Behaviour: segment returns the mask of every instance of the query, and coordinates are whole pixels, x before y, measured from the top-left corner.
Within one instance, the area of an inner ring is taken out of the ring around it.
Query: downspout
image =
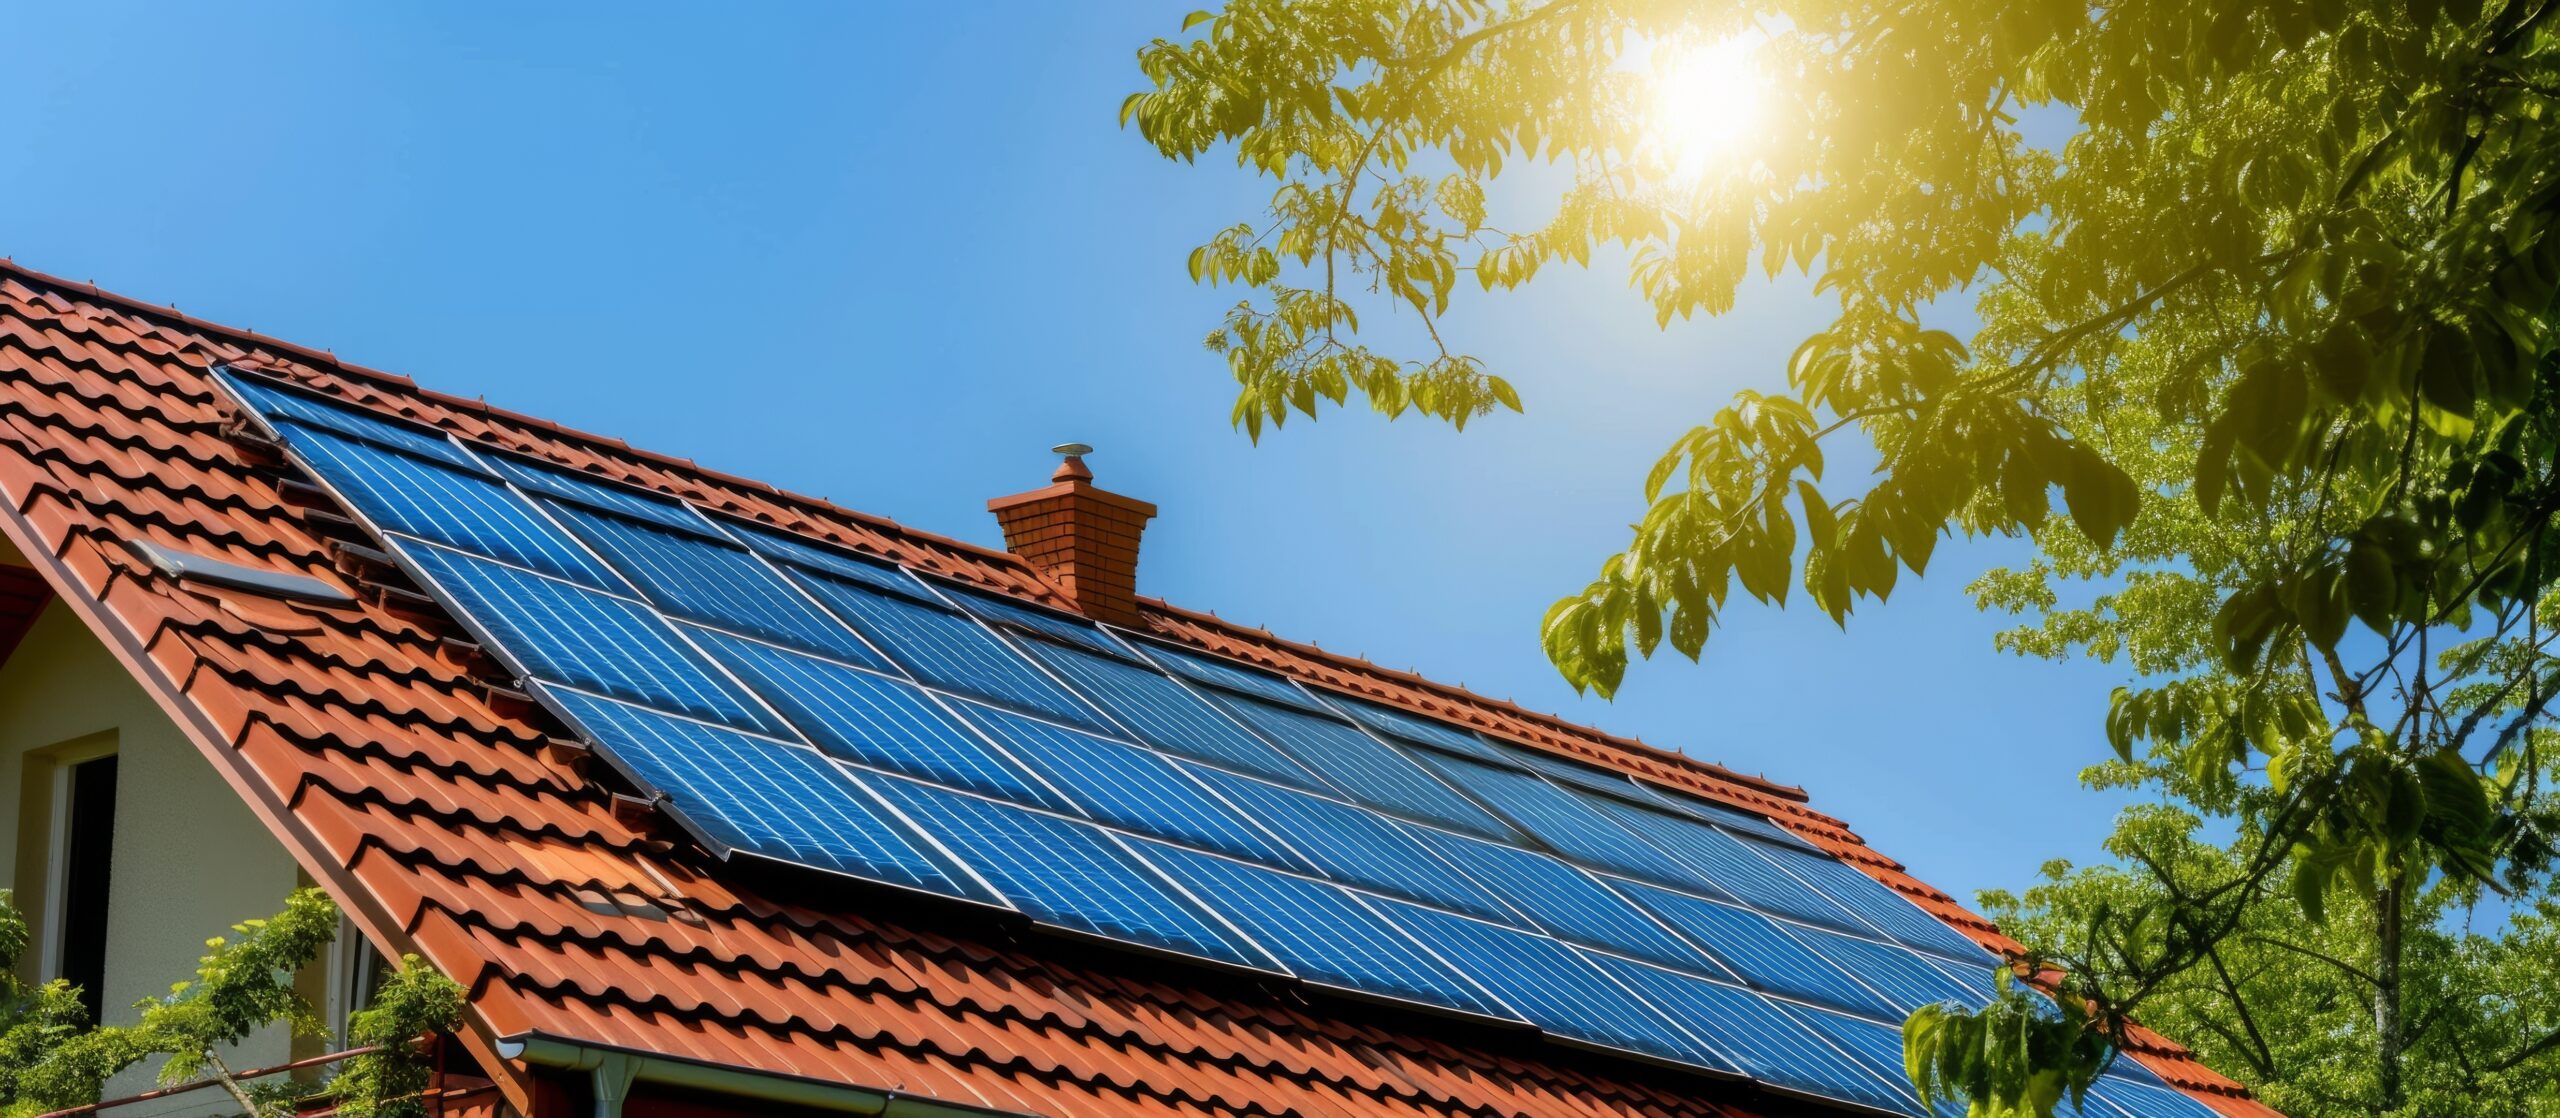
[[[630,1050],[575,1042],[531,1032],[499,1039],[495,1048],[502,1059],[548,1068],[589,1073],[594,1101],[592,1118],[619,1118],[634,1086],[643,1082],[762,1102],[880,1118],[1027,1118],[1018,1114],[971,1105],[947,1103],[890,1090],[873,1089],[794,1076],[764,1073]]]

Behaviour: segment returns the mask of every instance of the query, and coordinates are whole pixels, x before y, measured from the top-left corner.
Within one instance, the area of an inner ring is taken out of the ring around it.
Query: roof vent
[[[261,568],[171,548],[143,539],[131,539],[126,542],[135,555],[167,577],[248,591],[268,596],[343,605],[353,603],[353,596],[326,582],[310,576]]]
[[[1047,487],[990,500],[987,508],[998,517],[1008,550],[1038,570],[1058,587],[1078,611],[1099,621],[1132,626],[1139,622],[1135,586],[1141,533],[1157,510],[1154,505],[1095,487],[1083,457],[1093,452],[1089,445],[1069,442],[1051,449],[1064,457]]]

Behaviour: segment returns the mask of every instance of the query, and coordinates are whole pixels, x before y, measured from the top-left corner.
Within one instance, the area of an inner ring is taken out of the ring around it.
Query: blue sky
[[[2119,801],[2077,789],[2076,772],[2106,754],[2099,723],[2120,667],[2005,658],[1961,590],[1971,572],[2024,554],[2008,542],[1942,546],[1929,577],[1840,633],[1813,610],[1734,610],[1700,666],[1676,659],[1638,667],[1614,704],[1575,697],[1542,659],[1534,628],[1548,602],[1581,586],[1641,511],[1639,480],[1664,445],[1740,388],[1777,386],[1786,354],[1824,315],[1799,279],[1749,290],[1734,315],[1658,329],[1621,272],[1553,273],[1528,292],[1475,303],[1450,323],[1463,345],[1519,384],[1531,410],[1454,432],[1350,411],[1250,444],[1226,425],[1233,385],[1199,342],[1234,295],[1189,284],[1183,256],[1222,224],[1253,215],[1269,188],[1221,164],[1169,165],[1115,123],[1119,100],[1140,81],[1131,54],[1195,4],[759,8],[530,8],[499,23],[425,4],[351,8],[53,5],[16,12],[10,86],[10,144],[0,163],[0,250],[31,266],[308,344],[453,390],[982,543],[1000,542],[984,499],[1045,482],[1052,442],[1090,441],[1100,482],[1161,506],[1145,548],[1141,590],[1796,784],[1924,877],[1957,893],[2023,884],[2046,857],[2091,857]]]

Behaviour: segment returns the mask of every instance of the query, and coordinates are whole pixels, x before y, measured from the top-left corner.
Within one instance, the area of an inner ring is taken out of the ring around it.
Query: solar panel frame
[[[1788,1013],[1783,1005],[1747,989],[1621,957],[1585,952],[1596,965],[1656,1005],[1727,1062],[1768,1089],[1822,1100],[1851,1103],[1889,1112],[1908,1113],[1909,1105],[1893,1086]],[[1727,1022],[1735,1026],[1708,1031],[1709,1022]]]
[[[1662,922],[1603,883],[1605,878],[1547,853],[1484,840],[1417,824],[1397,823],[1425,847],[1508,904],[1522,923],[1564,941],[1740,981]]]
[[[680,532],[610,513],[557,502],[550,511],[573,534],[600,555],[652,605],[670,618],[735,632],[883,670],[892,666],[879,650],[762,559],[721,537]]]
[[[788,735],[787,724],[752,692],[686,639],[674,624],[641,602],[423,540],[390,534],[393,556],[412,580],[453,605],[455,618],[518,677],[559,684],[768,735]],[[514,589],[555,596],[552,605],[567,601],[607,613],[622,621],[609,644],[567,625],[547,625],[536,631],[489,605],[483,591],[466,580],[482,574],[510,580]],[[617,656],[642,647],[659,663],[617,662]],[[682,690],[672,687],[679,670],[694,676]],[[564,636],[575,633],[579,648],[559,647]]]
[[[289,419],[389,449],[403,451],[468,471],[487,473],[487,469],[440,428],[351,406],[291,383],[221,365],[213,378],[230,392],[243,411],[271,436],[283,438],[275,420]]]
[[[1523,832],[1573,862],[1628,876],[1696,890],[1714,890],[1694,870],[1573,796],[1571,792],[1532,773],[1448,757],[1433,757],[1430,762],[1454,783],[1508,819]]]
[[[1902,945],[1882,943],[1857,936],[1801,925],[1781,929],[1809,950],[1884,999],[1887,1017],[1903,1016],[1923,1005],[1948,1002],[1970,1010],[1987,1003],[1980,992],[1931,965],[1920,953]]]
[[[552,521],[535,504],[501,480],[474,470],[456,469],[393,449],[286,420],[275,424],[292,458],[378,537],[399,534],[431,541],[620,595],[631,593],[629,585],[608,565]]]
[[[830,612],[845,622],[912,678],[947,691],[1095,729],[1108,729],[1110,723],[1064,684],[971,615],[935,601],[908,598],[819,573],[799,569],[788,576]]]
[[[953,704],[961,702],[895,676],[741,636],[678,624],[704,652],[766,701],[808,741],[832,757],[867,767],[1053,809],[1072,809],[1072,804],[1061,792],[960,716]]]
[[[1689,817],[1601,800],[1595,808],[1689,865],[1707,886],[1706,895],[1731,900],[1756,910],[1822,926],[1859,931],[1869,930],[1862,921],[1802,880],[1757,857],[1746,840]]]
[[[597,749],[596,754],[634,786],[665,798],[671,814],[722,859],[747,856],[1008,912],[1013,911],[980,877],[938,841],[885,811],[888,806],[848,770],[805,745],[674,715],[593,693],[537,682],[532,686],[544,704]],[[750,788],[745,778],[763,773],[744,760],[748,756],[771,759],[796,792],[787,809],[759,791],[755,797],[773,810],[757,817],[778,843],[798,845],[781,853],[763,846],[737,812],[695,810]],[[848,823],[870,823],[874,832],[905,850],[903,855],[883,841],[881,859],[858,864],[859,851],[829,848],[830,839],[847,846]],[[642,739],[662,731],[692,735],[686,750],[654,749]],[[700,769],[714,741],[727,750],[726,763],[715,773]],[[913,863],[932,869],[932,877],[908,866]],[[809,812],[805,820],[791,816],[791,808]],[[897,875],[876,867],[898,865]]]
[[[964,704],[961,713],[983,733],[1001,743],[1072,805],[1073,810],[1092,820],[1213,851],[1297,870],[1314,869],[1290,846],[1201,782],[1180,762],[1147,748],[980,704]]]
[[[1092,704],[1106,713],[1129,738],[1165,752],[1311,789],[1328,788],[1317,775],[1172,676],[1153,669],[1044,642],[1026,642],[1023,649]]]
[[[877,774],[878,790],[904,821],[949,847],[1017,911],[1048,928],[1113,944],[1266,973],[1287,973],[1278,962],[1208,906],[1131,851],[1105,827],[889,774]],[[1111,888],[1126,894],[1121,903],[1112,903]],[[1071,872],[1075,881],[1051,876]]]
[[[1128,844],[1193,895],[1207,901],[1305,984],[1340,995],[1509,1025],[1525,1024],[1466,976],[1367,904],[1361,892],[1326,881],[1131,835]],[[1332,951],[1364,953],[1346,963],[1326,957]],[[1369,979],[1348,969],[1353,965],[1374,966]]]
[[[1518,836],[1510,825],[1463,794],[1407,752],[1348,721],[1233,695],[1221,695],[1212,701],[1237,720],[1299,761],[1343,798],[1393,814],[1491,838],[1515,840]]]
[[[591,509],[644,521],[663,528],[724,541],[728,538],[691,504],[617,481],[583,475],[546,462],[489,448],[465,448],[490,469],[530,496],[568,502]]]
[[[1102,627],[1090,621],[967,586],[936,580],[926,580],[931,589],[952,605],[1001,631],[1065,644],[1117,659],[1139,661],[1137,655]]]
[[[2137,1081],[2112,1072],[2099,1077],[2092,1085],[2089,1098],[2113,1108],[2127,1118],[2217,1118],[2217,1112],[2197,1099],[2170,1088]]]
[[[1335,713],[1371,731],[1401,740],[1485,760],[1501,761],[1500,753],[1473,731],[1435,718],[1405,711],[1360,697],[1334,692],[1318,696]]]
[[[1717,826],[1808,852],[1823,853],[1820,848],[1802,836],[1769,818],[1742,808],[1718,803],[1682,792],[1657,786],[1647,781],[1637,780],[1634,785],[1647,803],[1679,812]]]
[[[1879,1018],[1898,1012],[1889,998],[1793,935],[1781,921],[1750,909],[1634,881],[1614,881],[1610,885],[1651,912],[1708,953],[1744,983],[1761,991]]]
[[[1323,710],[1321,702],[1302,686],[1280,674],[1201,651],[1176,648],[1158,641],[1133,639],[1130,644],[1159,669],[1201,685],[1308,710]]]
[[[1801,882],[1858,920],[1849,930],[1866,932],[1955,961],[1968,963],[1993,961],[1986,949],[1888,886],[1845,862],[1825,856],[1736,837],[1734,843]]]
[[[1260,824],[1292,848],[1302,865],[1285,867],[1315,873],[1339,882],[1498,920],[1517,918],[1495,895],[1424,847],[1391,818],[1359,806],[1266,781],[1191,764],[1190,774],[1245,816]]]
[[[924,603],[946,605],[919,578],[901,566],[864,556],[845,548],[812,541],[724,515],[706,517],[741,546],[788,568],[823,574]]]
[[[1903,1113],[1922,1114],[1917,1093],[1910,1085],[1903,1061],[1901,1028],[1808,1005],[1783,1005],[1782,1010],[1904,1097]],[[1933,1118],[1967,1118],[1968,1106],[1963,1102],[1942,1097],[1929,1112]]]

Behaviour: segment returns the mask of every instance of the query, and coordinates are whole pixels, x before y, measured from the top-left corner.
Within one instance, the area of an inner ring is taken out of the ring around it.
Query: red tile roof
[[[1689,1076],[1417,1024],[1417,1020],[1232,981],[947,930],[919,914],[844,910],[816,892],[752,882],[627,812],[434,603],[381,590],[349,521],[242,436],[207,376],[217,362],[264,370],[351,402],[1013,595],[1057,603],[1061,594],[1016,558],[416,385],[309,350],[8,265],[0,283],[0,527],[191,735],[226,779],[376,942],[422,954],[472,991],[466,1043],[518,1108],[529,1107],[537,1077],[497,1057],[497,1038],[527,1033],[1012,1110],[1044,1113],[1743,1114],[1744,1090]],[[1147,599],[1141,622],[1159,635],[1770,814],[1996,950],[2013,942],[1807,804],[1801,791]],[[354,607],[283,601],[164,578],[129,554],[132,538],[320,579],[360,593]],[[2274,1114],[2164,1040],[2147,1036],[2135,1055],[2171,1081],[2236,1118]]]

